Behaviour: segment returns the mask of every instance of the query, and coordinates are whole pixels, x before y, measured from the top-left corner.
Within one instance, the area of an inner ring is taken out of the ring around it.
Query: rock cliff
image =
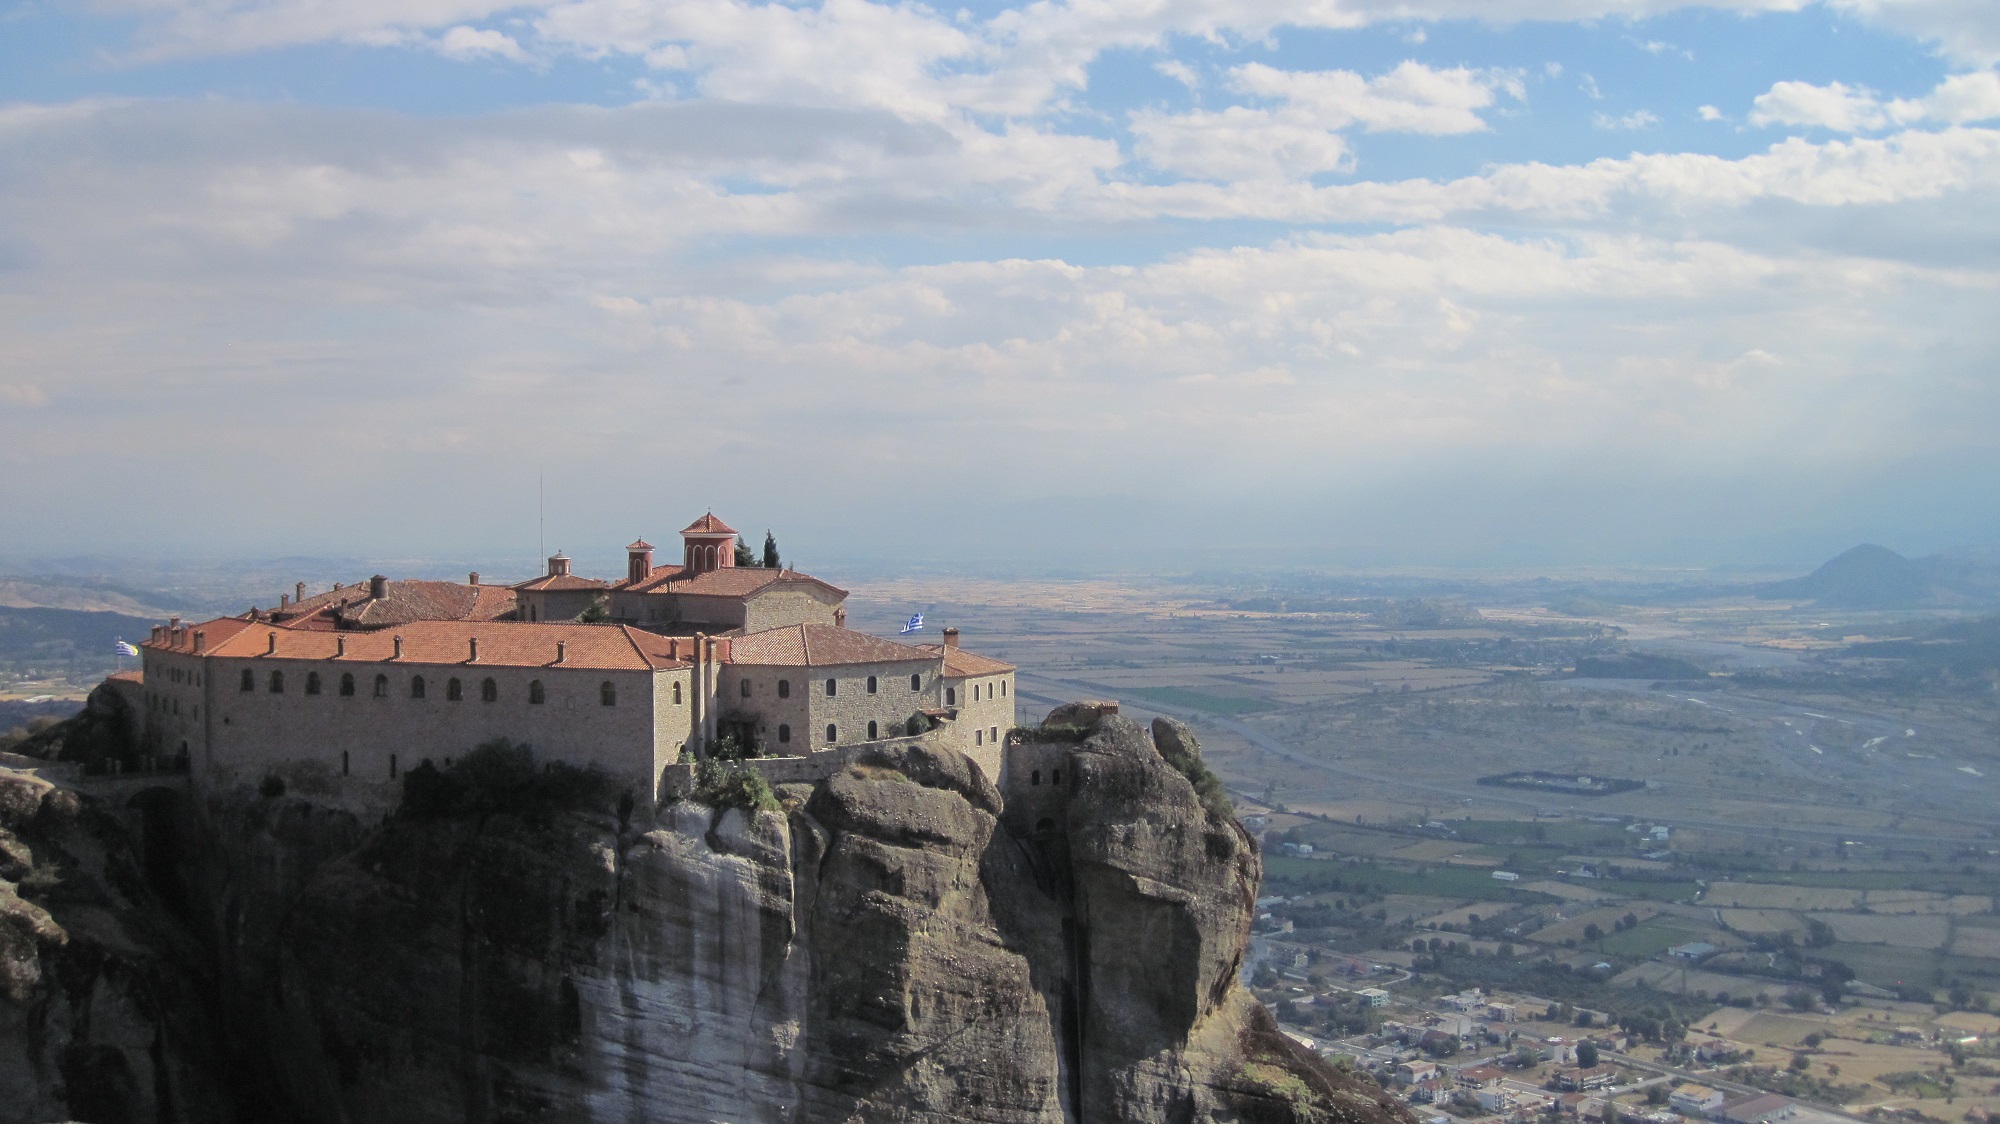
[[[0,1107],[0,1120],[575,1121],[1340,1121],[1379,1124],[1409,1120],[1380,1090],[1339,1075],[1285,1037],[1237,982],[1261,865],[1251,839],[1189,781],[1184,760],[1200,756],[1184,726],[1147,731],[1119,717],[1073,711],[1070,793],[1061,814],[1024,827],[1009,817],[994,786],[961,754],[907,743],[884,747],[818,785],[783,785],[777,811],[674,804],[649,817],[584,784],[555,799],[531,775],[497,787],[459,777],[453,798],[411,798],[379,825],[285,795],[149,796],[136,811],[140,859],[107,842],[62,864],[70,880],[100,870],[81,888],[118,940],[102,939],[26,882],[4,918],[9,971],[0,1062],[0,1106],[32,1092],[33,1110]],[[81,834],[116,841],[116,825],[45,784],[32,809],[5,820],[40,865]],[[73,1053],[115,1070],[110,1050],[143,1090],[113,1105],[88,1102],[63,1067]],[[88,1031],[77,1032],[79,993],[65,978],[85,941],[98,942],[98,1000]]]

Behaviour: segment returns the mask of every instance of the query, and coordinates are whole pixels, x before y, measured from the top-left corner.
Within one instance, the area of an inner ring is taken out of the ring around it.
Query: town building
[[[797,571],[735,566],[735,531],[709,513],[685,529],[681,564],[657,567],[643,539],[628,546],[628,573],[616,582],[578,576],[559,552],[543,576],[513,586],[382,578],[309,596],[301,583],[272,609],[186,625],[175,617],[144,642],[139,676],[113,682],[135,702],[148,755],[186,762],[200,784],[224,787],[276,778],[297,787],[384,798],[401,773],[426,760],[442,763],[494,738],[531,744],[540,757],[604,769],[650,799],[680,762],[716,753],[751,756],[770,776],[797,776],[803,759],[822,772],[841,754],[872,743],[924,733],[963,751],[997,782],[1003,773],[1003,742],[1015,725],[1014,666],[960,648],[958,629],[945,629],[942,644],[908,645],[846,628],[845,591]]]
[[[1705,1117],[1713,1110],[1720,1108],[1726,1099],[1724,1093],[1711,1087],[1692,1083],[1680,1085],[1669,1093],[1669,1105],[1675,1111],[1688,1116]]]

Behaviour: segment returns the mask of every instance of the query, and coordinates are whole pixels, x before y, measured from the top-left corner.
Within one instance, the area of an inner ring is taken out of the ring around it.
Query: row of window
[[[268,693],[281,694],[286,692],[286,678],[283,670],[271,670],[266,681]],[[481,701],[491,703],[499,700],[499,688],[496,680],[488,676],[480,684]],[[412,676],[408,684],[409,698],[426,699],[429,686],[424,676]],[[616,684],[604,680],[599,687],[600,705],[608,707],[617,705]],[[538,679],[528,683],[528,702],[536,706],[547,702],[544,684]],[[305,676],[304,691],[305,695],[320,695],[323,691],[323,681],[319,672],[311,671]],[[356,694],[356,680],[354,674],[343,672],[338,682],[337,694],[350,698]],[[445,700],[463,701],[463,684],[459,678],[453,676],[445,682]],[[386,674],[377,674],[373,680],[372,698],[388,698],[390,693],[390,680]],[[241,672],[240,690],[247,693],[256,690],[256,673],[249,668]],[[681,684],[675,683],[672,688],[673,703],[681,704]]]
[[[827,745],[837,744],[839,740],[839,732],[837,724],[830,723],[825,726],[825,738]],[[789,743],[792,736],[791,726],[782,723],[777,726],[777,741],[782,744]],[[872,720],[866,723],[866,741],[877,741],[880,736],[878,722]]]
[[[947,687],[945,691],[945,706],[957,706],[956,688]],[[980,701],[981,695],[981,684],[975,683],[970,686],[970,701],[975,702]],[[986,700],[994,698],[995,683],[984,684]],[[998,689],[999,697],[1007,697],[1007,683],[1003,680],[998,682]]]

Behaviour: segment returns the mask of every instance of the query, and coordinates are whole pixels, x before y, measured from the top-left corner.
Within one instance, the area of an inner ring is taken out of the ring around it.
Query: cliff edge
[[[1334,1071],[1283,1034],[1237,982],[1261,867],[1252,839],[1189,778],[1193,736],[1173,722],[1148,731],[1120,717],[1072,707],[1060,714],[1061,800],[1009,802],[962,754],[915,743],[884,746],[819,784],[780,786],[778,808],[714,808],[682,801],[649,817],[573,776],[559,785],[524,760],[474,755],[378,826],[283,794],[247,792],[151,801],[129,813],[147,842],[148,860],[82,859],[138,871],[140,887],[100,908],[147,919],[147,962],[181,989],[213,983],[218,1000],[136,1013],[189,1093],[91,1112],[63,1082],[33,1075],[32,1011],[50,1006],[59,988],[34,982],[1,996],[0,1105],[18,1084],[41,1098],[26,1119],[396,1121],[1330,1121],[1407,1124],[1409,1116],[1380,1090]],[[29,925],[9,946],[16,963],[59,977],[69,945]],[[247,1093],[217,1105],[223,1083]]]

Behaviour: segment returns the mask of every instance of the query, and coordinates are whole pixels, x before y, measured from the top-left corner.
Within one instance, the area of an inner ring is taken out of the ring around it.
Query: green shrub
[[[595,767],[578,767],[552,760],[538,767],[531,746],[497,738],[472,750],[447,770],[440,770],[428,761],[404,774],[404,796],[398,813],[419,820],[511,814],[541,825],[550,822],[557,813],[611,804],[620,784]]]
[[[1188,779],[1193,786],[1204,808],[1217,817],[1226,819],[1234,817],[1234,808],[1220,778],[1209,769],[1201,758],[1198,750],[1183,753],[1177,750],[1163,754],[1168,763]]]
[[[713,808],[741,808],[751,812],[779,810],[781,806],[765,778],[753,767],[736,760],[711,757],[696,764],[693,800]]]

